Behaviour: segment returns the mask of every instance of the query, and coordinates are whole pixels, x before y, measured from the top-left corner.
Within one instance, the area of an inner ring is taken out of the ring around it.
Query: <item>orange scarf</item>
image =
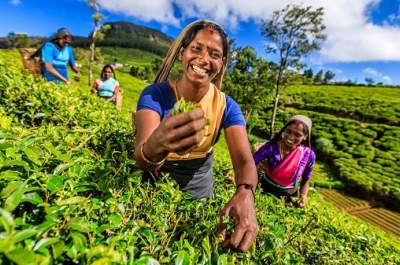
[[[175,153],[170,153],[167,158],[167,160],[187,160],[206,157],[207,154],[211,152],[216,141],[221,124],[221,122],[226,105],[226,99],[225,94],[218,89],[214,84],[210,83],[210,86],[207,92],[200,101],[199,103],[198,103],[203,110],[206,118],[210,120],[210,124],[205,127],[205,135],[197,148],[196,148],[189,153],[184,155],[179,155]],[[173,86],[175,97],[179,100],[177,91],[176,90],[176,85]]]

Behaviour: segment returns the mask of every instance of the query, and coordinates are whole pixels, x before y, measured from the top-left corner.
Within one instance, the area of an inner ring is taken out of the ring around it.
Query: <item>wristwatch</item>
[[[238,184],[236,188],[236,192],[239,188],[239,187],[243,186],[245,190],[246,189],[247,189],[251,191],[253,195],[254,201],[255,199],[255,193],[253,189],[255,187],[251,184],[245,183],[240,183],[242,184]]]

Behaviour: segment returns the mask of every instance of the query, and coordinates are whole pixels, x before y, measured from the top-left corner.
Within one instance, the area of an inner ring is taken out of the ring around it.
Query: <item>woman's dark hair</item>
[[[51,41],[55,41],[63,38],[70,37],[72,38],[72,35],[70,31],[66,28],[59,28],[55,34],[51,37]]]
[[[187,33],[182,42],[182,47],[185,48],[192,42],[196,35],[200,30],[210,28],[215,30],[218,32],[222,39],[223,45],[223,57],[227,58],[229,49],[229,44],[227,36],[225,32],[219,25],[206,21],[203,22],[198,24],[192,27]]]
[[[103,75],[107,68],[110,68],[113,74],[114,79],[116,80],[116,76],[114,71],[114,67],[110,64],[106,64],[102,69],[100,76],[100,78],[103,78]]]
[[[301,142],[301,144],[311,147],[309,132],[308,126],[303,122],[299,120],[293,120],[285,124],[285,126],[273,137],[271,141],[277,142],[281,140],[282,138],[282,134],[286,129],[286,128],[295,123],[299,123],[303,125],[303,132],[306,136],[306,139]]]

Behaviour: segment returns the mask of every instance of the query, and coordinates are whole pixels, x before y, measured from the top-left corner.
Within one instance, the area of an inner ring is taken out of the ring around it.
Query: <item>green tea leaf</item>
[[[13,181],[15,182],[11,182],[1,191],[0,195],[2,198],[6,198],[10,196],[12,193],[13,192],[24,182],[20,181]]]
[[[43,200],[39,194],[35,192],[30,192],[32,193],[27,193],[23,195],[22,201],[31,203],[35,205],[43,203]]]
[[[25,171],[28,171],[30,168],[29,164],[25,161],[21,160],[8,160],[6,161],[0,161],[0,168],[5,167],[23,167]]]
[[[18,232],[12,237],[15,243],[22,241],[33,236],[37,234],[39,232],[35,229],[26,229]]]
[[[137,260],[136,260],[134,264],[137,265],[159,265],[159,262],[150,256],[143,256],[141,257]]]
[[[111,214],[111,217],[110,215],[109,219],[111,223],[111,225],[115,226],[119,226],[120,225],[122,221],[122,217],[120,215],[113,213],[115,214]]]
[[[68,223],[68,225],[70,229],[85,233],[91,232],[91,228],[89,223],[87,222],[82,218],[72,218]]]
[[[67,205],[81,203],[87,200],[87,198],[80,196],[75,196],[64,200],[58,201],[57,200],[57,205],[61,206],[63,205]]]
[[[186,251],[182,250],[180,251],[179,251],[175,261],[175,265],[190,265],[190,259],[189,255]]]
[[[0,208],[0,212],[2,224],[8,227],[10,227],[14,226],[14,221],[13,217],[9,212],[5,210]]]
[[[43,163],[41,159],[42,153],[41,149],[38,147],[29,147],[31,148],[26,148],[24,151],[25,154],[28,158],[30,160],[36,164],[38,165],[42,165],[42,163]]]
[[[58,165],[54,170],[53,173],[54,175],[58,175],[63,171],[67,169],[72,165],[70,164],[62,164]]]
[[[7,253],[6,252],[6,257],[13,262],[19,265],[35,265],[36,263],[35,255],[34,252],[26,249],[20,248],[19,248]]]
[[[59,241],[61,239],[54,237],[50,237],[48,238],[44,238],[38,241],[36,244],[33,249],[35,251],[39,249],[40,248],[44,248],[55,243]]]
[[[2,179],[13,180],[18,179],[21,174],[21,173],[17,171],[7,170],[0,173],[0,179]]]
[[[0,253],[6,253],[11,251],[15,249],[15,246],[13,240],[9,238],[5,238],[7,239],[0,239]]]
[[[57,242],[51,246],[53,255],[55,259],[56,259],[63,254],[65,245],[64,241],[59,241]]]
[[[78,252],[82,252],[86,249],[87,245],[87,237],[82,234],[77,232],[73,232],[69,235],[71,236],[73,241],[73,245],[76,249]]]
[[[47,189],[51,192],[55,192],[59,190],[63,187],[64,181],[64,177],[55,175],[51,175],[48,180],[47,183]]]
[[[26,180],[24,183],[19,184],[15,191],[7,198],[4,205],[5,205],[5,210],[12,212],[19,204],[22,201],[23,195],[25,191],[25,186],[27,182]]]
[[[113,262],[109,259],[111,258],[106,257],[102,257],[104,258],[101,258],[97,260],[90,264],[93,265],[108,265],[112,263]]]

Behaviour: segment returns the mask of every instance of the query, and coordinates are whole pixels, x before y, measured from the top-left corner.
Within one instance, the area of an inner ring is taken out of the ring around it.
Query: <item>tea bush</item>
[[[215,150],[215,197],[211,199],[194,200],[178,189],[176,184],[166,176],[154,184],[142,183],[140,171],[136,168],[132,153],[131,129],[129,116],[117,112],[113,106],[90,94],[85,87],[68,88],[63,85],[49,84],[40,79],[24,74],[13,60],[5,61],[0,51],[0,170],[0,263],[5,264],[228,264],[395,264],[400,253],[398,240],[342,213],[321,198],[316,191],[311,191],[309,206],[305,209],[287,208],[283,201],[257,191],[256,197],[257,215],[260,231],[256,242],[248,253],[238,253],[222,248],[214,233],[218,223],[218,212],[234,191],[234,184],[224,175],[232,168],[226,145],[221,138]]]

